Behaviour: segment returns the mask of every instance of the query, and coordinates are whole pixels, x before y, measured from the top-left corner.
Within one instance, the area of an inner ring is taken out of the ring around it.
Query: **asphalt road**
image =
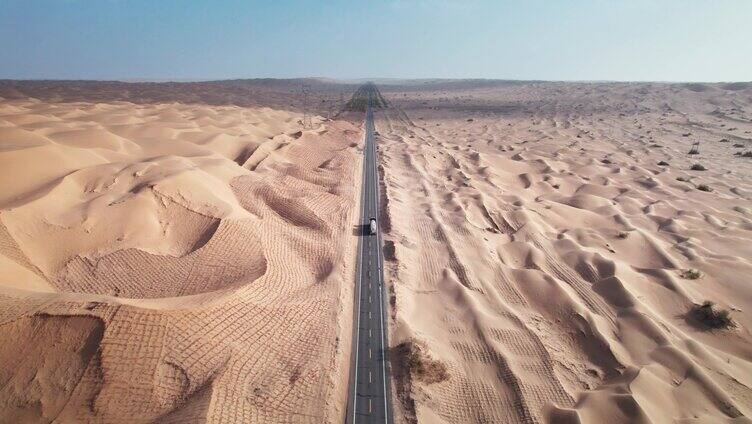
[[[372,101],[376,97],[375,86],[369,85],[365,125],[365,141],[362,191],[361,196],[361,214],[357,231],[359,239],[356,285],[356,298],[358,302],[355,309],[356,331],[354,335],[346,423],[393,423],[389,388],[389,371],[385,346],[387,346],[386,321],[384,302],[385,295],[384,290],[381,227],[377,224],[377,234],[371,235],[369,231],[369,219],[374,218],[379,219],[379,192],[373,118]]]

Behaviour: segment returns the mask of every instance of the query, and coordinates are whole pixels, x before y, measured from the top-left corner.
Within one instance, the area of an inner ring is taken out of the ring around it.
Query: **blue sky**
[[[33,79],[205,79],[319,76],[337,78],[485,78],[569,80],[748,81],[752,80],[752,0],[530,0],[526,1],[438,0],[345,1],[137,0],[0,0],[0,78]]]

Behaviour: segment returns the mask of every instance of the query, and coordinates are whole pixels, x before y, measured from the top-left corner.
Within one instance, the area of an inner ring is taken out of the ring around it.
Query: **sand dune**
[[[83,102],[93,105],[123,103],[145,105],[161,105],[174,103],[217,106],[228,105],[256,108],[269,108],[280,111],[307,111],[316,115],[332,117],[360,84],[336,82],[319,78],[287,79],[266,79],[262,78],[215,81],[179,82],[151,82],[34,80],[28,81],[0,80],[0,97],[9,100],[26,99],[31,98],[53,103],[66,102]],[[126,113],[116,115],[107,114],[108,122],[128,123],[131,117]],[[304,85],[308,88],[307,103],[301,93]],[[203,110],[200,114],[212,116],[217,113]],[[155,114],[163,114],[167,111],[154,110]],[[72,111],[70,118],[82,111]],[[32,116],[18,119],[37,119]],[[165,118],[171,119],[169,111]]]
[[[360,127],[356,124],[313,117],[314,129],[302,129],[300,113],[265,107],[213,106],[185,103],[46,101],[20,96],[0,101],[0,387],[0,422],[115,422],[290,422],[304,417],[313,422],[337,422],[342,414],[349,351],[353,241],[349,230],[358,191]]]
[[[752,291],[745,280],[752,270],[752,161],[739,153],[752,150],[752,87],[748,84],[593,84],[456,81],[383,86],[391,107],[377,114],[390,314],[396,417],[400,422],[459,423],[748,422],[752,410]],[[256,82],[136,84],[105,82],[0,82],[0,335],[0,422],[341,422],[351,342],[355,204],[359,187],[361,115],[333,121],[314,115],[312,129],[302,129],[300,103],[291,95],[300,83]],[[324,113],[328,99],[346,88],[321,87],[312,110]],[[721,320],[711,314],[729,310],[732,326],[710,329]],[[687,154],[698,141],[699,154]]]
[[[389,227],[387,250],[393,250],[389,273],[392,284],[392,359],[399,371],[406,342],[420,346],[420,355],[410,357],[414,370],[400,373],[394,385],[402,422],[519,423],[748,422],[752,411],[752,289],[746,281],[752,273],[752,160],[734,154],[752,149],[752,91],[749,85],[506,83],[469,82],[381,88],[393,107],[381,114],[378,121]],[[727,309],[734,323],[729,329],[710,329],[693,308],[707,299],[715,303],[714,310]],[[421,362],[444,371],[427,379]],[[700,142],[699,154],[688,155],[693,142]],[[708,170],[690,170],[695,162]],[[700,271],[694,280],[689,269]]]

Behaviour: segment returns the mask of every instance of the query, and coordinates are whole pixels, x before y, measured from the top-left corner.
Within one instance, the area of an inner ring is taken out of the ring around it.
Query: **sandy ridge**
[[[117,422],[205,422],[336,421],[343,407],[341,389],[347,370],[339,367],[350,333],[347,319],[352,273],[349,257],[355,254],[348,222],[354,210],[359,127],[346,121],[328,121],[316,116],[313,129],[301,129],[300,114],[277,109],[201,105],[68,102],[62,103],[24,99],[0,101],[0,169],[0,265],[3,271],[0,283],[0,368],[2,421]]]
[[[402,420],[425,422],[719,422],[744,421],[751,411],[750,289],[743,282],[752,267],[750,220],[750,161],[733,154],[750,146],[752,126],[749,88],[718,85],[528,83],[481,87],[395,88],[393,93],[382,90],[393,105],[378,120],[391,227],[386,243],[395,245],[391,273],[395,295],[393,344],[411,341],[422,346],[423,360],[441,363],[448,376],[437,380],[413,371],[410,385],[401,384]],[[711,331],[691,315],[692,306],[708,299],[731,311],[735,328]],[[689,269],[698,269],[703,276],[695,281],[681,277]],[[700,141],[700,155],[686,155],[694,141]],[[708,171],[690,171],[691,164],[700,162]],[[697,189],[709,185],[710,193]]]

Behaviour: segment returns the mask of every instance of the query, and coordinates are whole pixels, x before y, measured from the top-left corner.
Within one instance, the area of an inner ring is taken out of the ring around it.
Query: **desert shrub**
[[[743,144],[737,143],[738,144],[734,144],[733,147],[738,148],[743,148],[744,146]]]
[[[701,184],[696,187],[699,191],[710,192],[713,190],[708,185],[704,184]]]
[[[384,250],[384,259],[388,261],[395,261],[396,259],[396,251],[394,242],[390,240],[385,240],[384,243],[383,252]]]
[[[688,182],[691,180],[687,177],[681,176],[676,178],[678,180],[676,181],[684,182]]]
[[[612,162],[608,159],[603,159],[602,158],[601,163],[606,164],[611,164]]]
[[[663,166],[669,166],[669,163],[665,161],[661,161],[656,165]]]
[[[690,314],[696,319],[708,327],[715,329],[726,329],[732,327],[734,324],[731,318],[729,310],[716,308],[713,302],[707,300],[699,305],[695,304],[690,311]]]
[[[702,273],[698,270],[690,268],[683,271],[682,270],[681,276],[682,278],[692,280],[698,279],[702,277]]]
[[[629,233],[625,231],[622,231],[617,234],[618,239],[619,238],[622,239],[626,239],[629,235]]]
[[[725,138],[721,139],[720,138],[719,142],[725,143],[729,142],[729,140]]]
[[[708,169],[701,164],[697,163],[694,163],[690,168],[691,170],[696,171],[704,171]]]
[[[747,151],[742,153],[740,152],[739,151],[739,156],[747,158],[752,158],[752,151]]]
[[[391,349],[391,356],[392,366],[396,369],[397,373],[406,376],[410,376],[418,381],[428,384],[437,383],[445,380],[449,378],[446,365],[445,364],[430,357],[423,345],[413,340],[408,340],[403,342]]]

